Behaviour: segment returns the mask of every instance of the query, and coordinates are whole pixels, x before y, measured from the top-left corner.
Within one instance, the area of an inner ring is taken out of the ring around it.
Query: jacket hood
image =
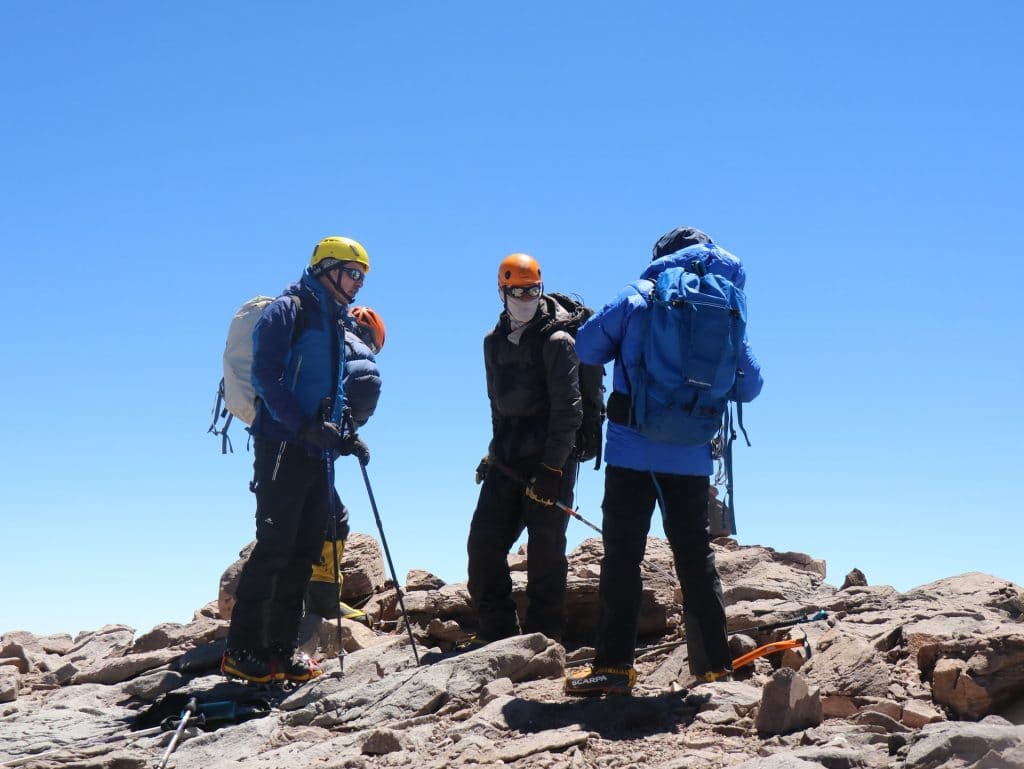
[[[547,322],[542,326],[541,331],[548,333],[563,329],[575,332],[593,313],[592,309],[587,308],[578,297],[573,297],[557,292],[543,294],[541,301],[542,307],[547,307]]]
[[[714,244],[698,244],[681,250],[653,261],[641,274],[640,279],[656,282],[661,273],[671,267],[687,267],[695,258],[703,263],[707,271],[725,278],[743,291],[746,278],[744,268],[737,256]]]
[[[517,330],[520,337],[526,332],[548,335],[560,330],[566,330],[573,334],[594,312],[583,304],[580,300],[558,292],[544,293],[540,298],[538,314],[529,322]],[[508,334],[510,330],[510,319],[507,311],[503,311],[495,330]]]

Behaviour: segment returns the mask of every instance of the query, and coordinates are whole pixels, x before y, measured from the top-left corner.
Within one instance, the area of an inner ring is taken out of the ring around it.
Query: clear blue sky
[[[1024,7],[1015,2],[901,4],[599,3],[86,3],[69,1],[0,4],[0,247],[5,283],[0,463],[0,631],[72,632],[123,621],[143,632],[160,621],[185,621],[216,594],[219,575],[253,534],[250,457],[241,432],[229,457],[206,432],[228,322],[236,306],[256,293],[276,293],[299,275],[315,242],[330,233],[355,237],[368,248],[373,270],[359,299],[381,311],[388,328],[381,407],[363,434],[373,453],[369,472],[399,574],[422,567],[452,582],[465,580],[465,538],[478,490],[471,478],[490,436],[480,343],[500,311],[494,276],[502,255],[525,250],[541,260],[549,289],[576,292],[599,308],[645,268],[654,239],[678,224],[702,227],[747,264],[751,341],[766,373],[764,395],[744,412],[753,445],[736,459],[739,541],[826,558],[829,582],[838,585],[852,567],[900,590],[975,569],[1022,583],[1021,320],[1018,293],[1024,271],[1024,157],[1020,43]],[[355,460],[342,460],[338,482],[357,531],[376,533]],[[578,488],[582,514],[599,522],[603,474],[585,469]],[[570,548],[590,532],[571,521]]]

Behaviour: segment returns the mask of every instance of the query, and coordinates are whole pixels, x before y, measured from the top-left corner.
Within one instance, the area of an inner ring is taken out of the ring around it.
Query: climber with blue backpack
[[[300,280],[262,308],[252,332],[251,374],[255,411],[250,429],[254,446],[254,475],[251,487],[256,497],[256,545],[241,572],[221,669],[225,675],[259,683],[276,680],[305,681],[323,674],[320,666],[296,648],[304,596],[314,562],[319,561],[332,508],[338,503],[332,480],[334,459],[339,455],[356,455],[363,464],[369,461],[369,451],[353,429],[345,429],[344,344],[346,312],[360,290],[370,266],[366,250],[357,241],[343,237],[328,237],[318,242]]]
[[[710,535],[708,509],[714,455],[731,429],[730,402],[745,403],[758,396],[764,380],[746,338],[745,272],[740,260],[695,228],[679,227],[665,234],[654,246],[652,263],[619,296],[588,320],[577,334],[576,350],[582,364],[614,363],[613,392],[609,398],[602,536],[604,548],[599,585],[600,612],[593,665],[566,676],[564,690],[569,695],[629,694],[636,682],[634,660],[642,586],[640,566],[655,504],[659,505],[683,595],[684,621],[690,671],[701,680],[719,679],[731,673],[731,656],[727,641],[725,608]]]

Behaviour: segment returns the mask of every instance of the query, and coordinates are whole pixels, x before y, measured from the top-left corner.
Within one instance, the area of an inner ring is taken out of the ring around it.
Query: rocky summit
[[[485,767],[710,769],[882,769],[998,769],[1024,766],[1024,588],[983,573],[961,574],[901,593],[854,570],[838,588],[825,582],[825,563],[807,555],[739,544],[725,537],[715,541],[735,655],[758,656],[728,680],[708,683],[690,680],[682,634],[682,600],[665,540],[648,539],[637,686],[632,697],[569,699],[562,694],[563,675],[589,660],[596,621],[601,541],[588,539],[570,555],[569,626],[561,644],[538,634],[515,637],[460,653],[456,645],[473,631],[467,588],[414,569],[403,587],[407,625],[374,538],[356,534],[346,547],[344,600],[369,612],[373,622],[329,621],[310,614],[303,621],[302,647],[324,661],[326,676],[296,688],[256,687],[226,680],[217,672],[242,559],[225,569],[217,599],[198,610],[190,624],[162,624],[141,635],[126,625],[111,624],[75,637],[12,631],[0,635],[0,767],[91,769],[195,768],[326,769],[386,767]],[[518,601],[525,600],[526,550],[510,556]],[[787,639],[762,657],[750,652]]]

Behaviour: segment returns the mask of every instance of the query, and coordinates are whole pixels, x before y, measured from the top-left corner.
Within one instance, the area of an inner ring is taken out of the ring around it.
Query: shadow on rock
[[[189,700],[194,698],[199,706],[202,717],[196,719],[198,726],[208,725],[212,729],[266,715],[288,695],[289,691],[280,687],[259,687],[228,681],[222,681],[201,690],[168,693],[137,716],[131,727],[133,731],[159,725],[169,718],[174,719],[180,717]]]
[[[708,695],[694,696],[683,691],[646,697],[640,696],[577,699],[554,703],[547,703],[515,698],[504,706],[503,715],[509,727],[524,733],[531,733],[560,728],[575,724],[599,734],[606,739],[635,739],[646,735],[674,731],[691,723],[703,704],[709,699]]]

